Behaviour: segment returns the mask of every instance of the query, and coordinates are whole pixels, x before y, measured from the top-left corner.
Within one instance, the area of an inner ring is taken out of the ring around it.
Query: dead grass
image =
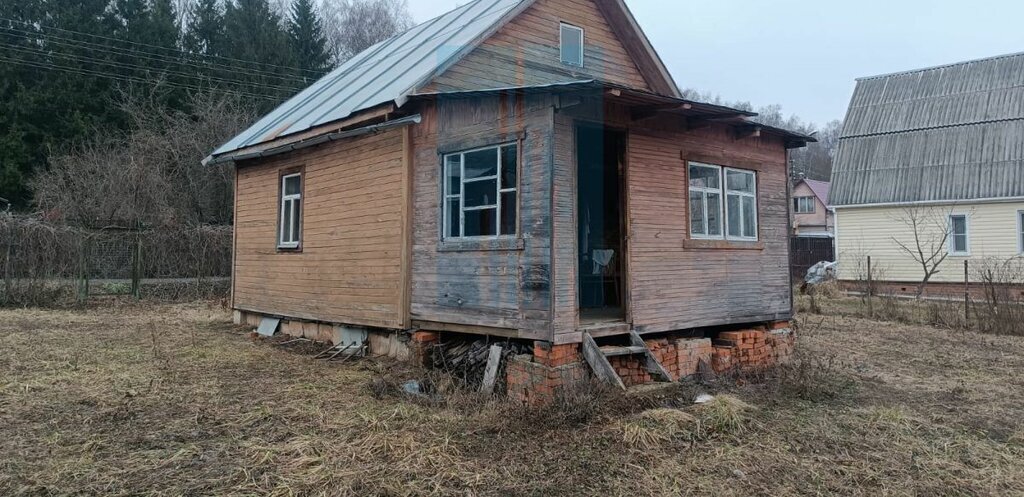
[[[830,364],[808,364],[708,386],[686,385],[654,399],[632,400],[598,389],[584,389],[555,409],[537,411],[466,393],[432,375],[433,395],[413,402],[393,387],[425,374],[396,364],[370,361],[333,366],[310,360],[308,351],[252,342],[247,333],[228,324],[229,314],[218,306],[192,304],[127,306],[82,311],[0,310],[0,495],[680,495],[1008,495],[1024,493],[1024,377],[1024,340],[849,318],[802,318],[801,349],[815,357],[835,356]],[[693,407],[690,400],[698,392],[720,394],[714,405]],[[840,379],[836,385],[807,390],[827,376]]]

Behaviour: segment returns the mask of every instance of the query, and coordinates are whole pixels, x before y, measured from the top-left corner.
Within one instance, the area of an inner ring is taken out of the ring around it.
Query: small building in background
[[[937,265],[928,288],[930,293],[963,292],[965,278],[976,283],[981,268],[999,261],[1010,261],[1024,254],[1024,53],[859,79],[853,96],[834,162],[830,203],[836,213],[836,236],[841,280],[866,280],[868,256],[872,263],[872,279],[884,281],[892,293],[913,293],[926,274],[921,263]]]
[[[799,237],[817,237],[832,238],[834,233],[834,214],[828,206],[828,201],[830,186],[830,182],[806,179],[802,179],[792,188],[793,234]]]

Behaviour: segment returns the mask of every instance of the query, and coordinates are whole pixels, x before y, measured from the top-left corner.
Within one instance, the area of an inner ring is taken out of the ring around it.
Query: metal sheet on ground
[[[271,318],[267,317],[262,319],[256,332],[261,336],[270,337],[275,335],[280,324],[281,319],[277,318]]]

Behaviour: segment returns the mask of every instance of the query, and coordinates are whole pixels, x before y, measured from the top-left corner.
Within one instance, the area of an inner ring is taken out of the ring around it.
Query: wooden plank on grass
[[[493,345],[490,350],[484,377],[481,387],[481,392],[487,394],[493,393],[498,371],[500,365],[502,354],[502,349],[500,345]]]

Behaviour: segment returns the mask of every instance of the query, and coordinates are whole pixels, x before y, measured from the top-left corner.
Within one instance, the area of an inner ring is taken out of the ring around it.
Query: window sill
[[[302,253],[302,246],[292,247],[284,247],[278,246],[275,251],[280,254],[295,254]]]
[[[449,240],[440,242],[438,249],[439,252],[463,252],[486,251],[520,251],[525,249],[525,240],[521,238],[505,238],[503,239],[473,240]]]
[[[683,242],[684,249],[703,250],[755,250],[760,251],[765,249],[765,245],[763,241],[745,241],[715,240],[689,239]]]

